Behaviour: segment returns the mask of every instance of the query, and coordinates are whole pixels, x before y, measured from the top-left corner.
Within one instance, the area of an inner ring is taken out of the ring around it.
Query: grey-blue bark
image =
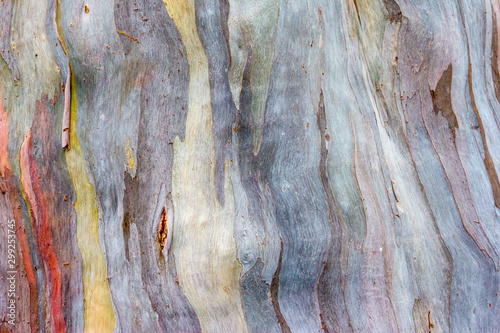
[[[500,2],[496,0],[417,1],[413,0],[279,0],[65,1],[0,1],[0,211],[1,330],[24,332],[435,332],[500,332],[500,179]],[[8,267],[8,222],[16,224],[16,326],[9,324]]]

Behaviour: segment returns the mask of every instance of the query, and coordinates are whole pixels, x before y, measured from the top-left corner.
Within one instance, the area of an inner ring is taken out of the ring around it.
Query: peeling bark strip
[[[65,95],[64,104],[64,110],[62,126],[62,149],[70,150],[69,141],[70,143],[69,125],[70,127],[70,116],[71,112],[70,107],[71,92],[70,94],[71,89],[70,84],[71,86],[71,76],[72,75],[68,74],[64,88],[64,97]]]
[[[4,109],[2,101],[2,85],[0,81],[0,175],[5,178],[5,173],[7,169],[10,169],[9,165],[8,156],[8,144],[7,146],[8,140],[8,116]]]
[[[66,74],[65,84],[63,85],[64,97],[64,107],[62,127],[62,149],[65,150],[65,149],[70,150],[69,141],[70,137],[69,133],[70,119],[71,109],[70,111],[71,99],[71,66],[69,60],[68,52],[63,37],[60,24],[60,11],[59,0],[51,0],[53,22],[52,26],[54,35],[57,39],[57,45],[63,51],[66,58],[63,64],[59,64],[64,68],[63,73],[67,73]]]
[[[0,0],[0,332],[231,332],[500,332],[500,34],[500,0],[448,0],[423,2],[415,0],[167,0],[161,1],[95,0]],[[14,328],[4,319],[7,312],[7,220],[16,220],[16,258],[18,265],[17,323]]]

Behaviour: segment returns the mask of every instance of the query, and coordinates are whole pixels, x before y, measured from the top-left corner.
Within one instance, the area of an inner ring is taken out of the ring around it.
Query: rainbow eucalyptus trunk
[[[500,147],[499,0],[171,0],[167,1],[81,0],[0,0],[0,273],[0,331],[26,332],[496,332],[500,330]]]

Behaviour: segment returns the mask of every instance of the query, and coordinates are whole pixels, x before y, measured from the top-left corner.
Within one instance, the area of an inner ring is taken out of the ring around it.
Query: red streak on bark
[[[62,310],[62,300],[61,275],[60,270],[55,253],[51,245],[50,228],[47,211],[47,207],[39,186],[37,173],[32,153],[31,136],[31,130],[25,138],[21,147],[20,158],[21,170],[22,174],[21,181],[26,198],[29,204],[34,232],[42,263],[43,263],[46,280],[50,285],[49,292],[49,300],[51,313],[50,319],[53,332],[66,333],[66,327]]]
[[[3,177],[7,186],[7,190],[13,211],[13,215],[16,222],[17,228],[16,233],[20,250],[22,255],[22,259],[30,292],[30,324],[32,332],[37,332],[39,326],[37,296],[36,281],[30,259],[30,254],[27,237],[25,233],[25,222],[20,209],[20,194],[9,165],[8,158],[8,117],[3,108],[1,90],[1,83],[0,85],[0,169],[0,173]]]
[[[30,292],[30,324],[32,332],[37,332],[39,327],[37,296],[36,281],[31,263],[29,247],[27,237],[25,233],[25,222],[20,209],[16,208],[21,206],[19,201],[20,195],[18,188],[15,184],[13,175],[9,169],[5,169],[5,178],[7,186],[7,190],[12,207],[13,213],[17,228],[16,233],[20,250],[21,250],[23,266],[24,266]]]

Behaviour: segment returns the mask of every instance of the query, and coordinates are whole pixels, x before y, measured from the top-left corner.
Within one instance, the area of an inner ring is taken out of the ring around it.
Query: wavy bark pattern
[[[7,239],[7,220],[16,220],[17,294],[17,325],[7,323],[7,245],[0,240],[0,331],[37,332],[491,332],[500,331],[500,113],[500,0],[417,0],[166,0],[162,1],[86,0],[1,0],[0,9],[0,234]]]

